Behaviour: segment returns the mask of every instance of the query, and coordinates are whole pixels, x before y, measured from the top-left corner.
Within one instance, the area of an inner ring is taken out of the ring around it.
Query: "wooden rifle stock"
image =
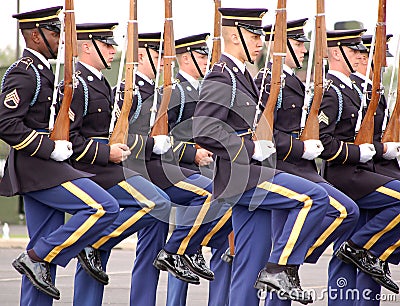
[[[74,60],[77,56],[76,28],[75,23],[74,8],[74,4],[73,0],[65,0],[65,48],[64,71],[64,94],[60,108],[55,121],[53,129],[50,134],[50,139],[55,140],[69,140],[69,134],[70,124],[69,111],[73,96],[74,86],[73,76],[74,72]]]
[[[214,63],[218,62],[221,55],[221,14],[218,9],[221,7],[221,0],[214,0],[215,4],[214,23],[214,35],[213,40],[212,53],[210,66],[211,68],[214,64]]]
[[[172,8],[172,0],[165,0],[165,12],[164,35],[164,58],[163,93],[161,102],[159,108],[157,112],[157,116],[153,127],[150,134],[151,136],[162,135],[168,135],[168,117],[167,113],[170,100],[172,92],[172,73],[173,63],[175,56],[174,38],[173,31]]]
[[[398,75],[397,86],[397,94],[396,99],[395,106],[391,115],[388,123],[382,137],[382,143],[387,142],[400,142],[400,88],[400,78]],[[398,71],[400,71],[400,61]]]
[[[109,144],[121,143],[126,144],[127,140],[129,125],[129,116],[133,101],[133,96],[135,84],[135,78],[138,60],[138,38],[137,15],[137,0],[130,0],[130,7],[128,27],[127,36],[128,34],[128,42],[126,56],[124,98],[122,108],[111,136],[110,135]]]
[[[258,140],[272,140],[273,136],[274,113],[277,101],[282,85],[282,78],[281,80],[283,65],[283,59],[286,55],[287,41],[287,25],[286,0],[278,0],[274,36],[274,42],[273,61],[270,93],[264,110],[257,125],[255,132],[255,138]]]
[[[325,14],[324,16],[325,9],[324,0],[317,0],[317,11],[315,32],[315,53],[314,76],[314,94],[313,99],[305,125],[301,135],[300,140],[304,141],[310,139],[319,139],[319,126],[318,113],[322,101],[324,90],[324,59],[327,59],[327,46],[326,31]]]
[[[383,68],[386,64],[386,0],[379,0],[378,18],[378,22],[376,26],[376,38],[375,51],[373,57],[373,64],[374,62],[373,73],[372,90],[371,99],[365,116],[363,119],[354,143],[358,145],[365,143],[373,143],[374,127],[374,115],[378,106],[381,95],[381,84]]]

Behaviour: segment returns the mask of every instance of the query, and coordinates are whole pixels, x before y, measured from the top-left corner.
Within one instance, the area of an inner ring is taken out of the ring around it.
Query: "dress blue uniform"
[[[78,85],[75,89],[71,109],[71,126],[70,137],[74,146],[73,167],[96,174],[92,179],[109,192],[118,201],[121,211],[114,223],[102,232],[101,238],[95,241],[92,245],[94,249],[98,249],[101,253],[103,269],[105,269],[108,258],[113,247],[126,238],[137,232],[138,238],[136,259],[132,273],[131,294],[131,305],[150,305],[155,304],[159,271],[152,266],[153,260],[165,242],[168,230],[168,218],[170,210],[170,204],[169,197],[161,190],[136,172],[109,161],[110,149],[108,142],[109,128],[114,99],[112,89],[104,77],[100,79],[94,72],[94,68],[79,61],[76,66]],[[75,280],[74,305],[101,305],[104,286],[88,275],[78,263]],[[77,36],[79,40],[89,40],[88,34],[107,44],[113,44],[112,31],[115,24],[82,24],[77,26]],[[141,154],[132,148],[132,154]],[[89,297],[86,292],[91,292]]]
[[[303,84],[294,73],[290,67],[284,65],[284,86],[276,110],[274,120],[274,137],[277,150],[277,169],[302,177],[319,185],[327,191],[330,201],[327,211],[316,234],[316,240],[307,253],[305,262],[315,263],[329,245],[333,242],[335,251],[345,240],[346,242],[357,223],[359,212],[357,205],[351,199],[328,183],[319,175],[315,161],[302,158],[304,151],[304,142],[299,139],[301,129],[300,124],[305,93],[305,88]],[[287,21],[287,37],[292,40],[301,42],[308,41],[303,32],[303,25],[306,19]],[[270,92],[272,62],[268,64],[267,70],[262,69],[256,77],[255,82],[260,89],[265,74],[263,95],[262,97],[264,104],[267,100]],[[288,213],[279,211],[272,211],[272,220],[273,235],[279,235]],[[331,260],[329,270],[329,278],[336,278],[336,274],[340,275],[341,267],[347,265],[334,256]],[[268,295],[268,305],[290,305],[290,300],[280,300],[277,295]],[[267,34],[271,32],[271,26],[267,26],[263,28]]]
[[[381,255],[373,251],[373,247],[388,246],[388,234],[395,230],[400,209],[398,192],[400,187],[399,182],[392,177],[377,173],[374,169],[374,160],[364,163],[360,163],[360,150],[358,146],[353,144],[358,113],[361,104],[360,93],[347,76],[337,72],[329,71],[326,77],[329,82],[329,86],[324,95],[319,114],[320,126],[320,137],[325,149],[321,156],[326,160],[323,168],[324,178],[355,201],[364,215],[366,211],[375,213],[351,235],[350,240],[356,245],[370,251],[375,256]],[[336,46],[339,40],[342,45],[361,50],[361,29],[357,33],[344,31],[339,33],[328,32],[328,46]],[[355,287],[357,268],[352,265],[348,265],[342,275],[347,281],[347,288]],[[376,152],[374,159],[382,159],[383,149],[383,144],[378,141],[374,140],[374,145]],[[330,289],[344,290],[345,288],[338,287],[337,280],[331,278]],[[352,305],[353,301],[349,300],[341,301],[341,305]],[[353,41],[349,41],[348,37],[354,37]],[[380,116],[375,116],[376,123]],[[379,125],[375,124],[375,128],[380,129]],[[380,133],[375,130],[375,134]]]
[[[196,108],[194,119],[195,142],[212,152],[216,158],[213,192],[214,198],[223,199],[235,205],[232,211],[232,221],[235,238],[235,253],[229,299],[230,305],[258,305],[259,299],[253,284],[256,280],[258,271],[268,262],[281,266],[301,264],[314,239],[314,231],[316,220],[322,218],[328,204],[327,194],[322,188],[303,179],[262,165],[253,159],[254,145],[251,133],[243,132],[252,129],[259,92],[248,72],[232,55],[223,54],[219,62],[215,64],[203,82],[199,101]],[[260,26],[262,13],[266,10],[223,9],[222,26],[233,26],[235,22],[246,23],[254,19],[257,24],[245,25],[245,30]],[[282,209],[290,211],[282,234],[275,242],[274,248],[270,255],[271,245],[271,210]],[[245,11],[251,15],[239,15]],[[234,13],[236,18],[229,17]],[[225,21],[224,15],[228,16]]]
[[[59,162],[50,158],[56,143],[48,137],[48,129],[54,84],[54,75],[46,58],[34,49],[24,49],[23,57],[8,69],[2,81],[2,92],[0,96],[0,138],[11,146],[3,178],[0,184],[0,194],[4,196],[23,195],[24,199],[27,226],[30,239],[26,250],[33,249],[37,256],[50,264],[51,276],[54,282],[57,265],[64,266],[85,247],[98,239],[99,233],[109,226],[117,216],[119,210],[115,199],[102,188],[88,178],[93,175],[73,168],[67,161]],[[59,26],[58,12],[62,7],[39,10],[13,16],[26,22],[20,24],[20,29],[33,28],[37,25],[46,27],[48,22],[53,26],[58,22]],[[52,305],[53,299],[48,295],[36,289],[27,278],[23,275],[20,305]],[[65,223],[65,213],[69,213],[73,216]],[[38,17],[48,17],[42,22],[36,21]],[[33,17],[35,25],[28,24]]]

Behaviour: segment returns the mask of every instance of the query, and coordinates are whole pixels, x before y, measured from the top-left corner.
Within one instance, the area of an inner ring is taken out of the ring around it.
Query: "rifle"
[[[286,0],[278,0],[274,33],[274,44],[273,61],[270,93],[265,108],[255,129],[255,138],[259,140],[272,140],[273,136],[274,113],[276,104],[282,85],[282,75],[284,59],[286,55],[287,41],[287,25]]]
[[[374,65],[373,70],[373,75],[371,99],[365,116],[362,121],[360,128],[353,144],[359,145],[365,143],[373,143],[374,127],[374,116],[382,93],[381,88],[382,73],[386,64],[386,0],[379,0],[378,15],[378,21],[376,27],[376,40],[375,51],[373,57],[373,61]]]
[[[212,54],[211,59],[210,66],[211,68],[214,64],[214,63],[218,61],[221,55],[221,12],[220,14],[219,9],[221,6],[221,0],[214,0],[215,4],[214,23],[214,33],[213,37]]]
[[[74,80],[75,60],[77,56],[77,45],[75,20],[74,11],[74,4],[73,0],[65,0],[65,48],[64,71],[64,94],[61,106],[56,118],[53,129],[50,134],[50,139],[55,140],[69,140],[69,132],[70,124],[69,111],[73,96],[74,86]]]
[[[164,71],[163,78],[164,82],[162,99],[158,110],[156,119],[151,131],[150,136],[163,135],[168,135],[168,117],[167,113],[170,100],[172,92],[172,78],[173,62],[175,58],[174,38],[173,31],[172,8],[172,0],[164,0],[165,6],[164,38],[165,43],[164,44],[165,48],[164,53]]]
[[[128,29],[127,33],[128,37],[128,44],[126,53],[125,80],[124,99],[120,114],[116,123],[115,127],[109,140],[109,144],[121,143],[126,144],[127,140],[129,125],[129,115],[132,105],[135,82],[135,77],[138,65],[138,38],[137,15],[137,0],[130,0],[129,14]]]
[[[304,141],[310,139],[319,139],[319,126],[318,113],[322,101],[324,90],[324,63],[327,59],[327,45],[326,32],[324,0],[317,0],[317,11],[315,27],[315,53],[314,76],[314,95],[310,110],[303,130],[301,134],[300,140]]]

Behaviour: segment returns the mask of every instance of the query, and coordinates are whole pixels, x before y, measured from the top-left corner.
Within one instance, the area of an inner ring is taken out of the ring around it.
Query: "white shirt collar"
[[[234,63],[239,69],[243,74],[245,71],[246,67],[245,63],[243,63],[238,59],[232,55],[228,53],[223,52],[223,56],[224,55],[231,59]]]
[[[360,73],[356,71],[357,72],[353,73],[354,75],[358,77],[364,81],[366,80],[366,76],[365,75]],[[372,81],[369,79],[367,79],[367,83],[370,84],[372,84]]]
[[[34,50],[30,48],[24,48],[36,56],[49,70],[50,68],[50,64],[48,60],[41,54],[35,50]]]
[[[294,73],[293,69],[292,69],[288,66],[285,64],[283,64],[283,71],[287,73],[292,76]]]
[[[192,76],[185,72],[181,70],[179,70],[179,72],[193,87],[197,90],[199,86],[199,81],[197,80]]]
[[[335,76],[336,77],[343,83],[350,88],[353,88],[353,85],[351,79],[347,76],[341,72],[333,70],[328,70],[328,73]]]
[[[92,66],[83,62],[80,62],[80,63],[96,76],[99,80],[101,80],[103,75],[102,74],[101,72]]]
[[[142,72],[138,71],[137,70],[136,74],[146,81],[152,85],[154,85],[154,84],[153,80],[152,80],[144,74]]]

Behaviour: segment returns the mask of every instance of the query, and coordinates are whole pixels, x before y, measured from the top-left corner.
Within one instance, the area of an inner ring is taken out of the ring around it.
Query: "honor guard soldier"
[[[213,173],[212,169],[213,165],[212,153],[202,148],[196,148],[193,140],[192,119],[199,96],[200,83],[207,69],[209,54],[207,43],[208,33],[204,33],[181,38],[175,41],[175,50],[179,68],[173,90],[168,112],[168,122],[171,134],[174,138],[173,149],[174,155],[180,166],[198,171],[212,180]],[[220,259],[228,247],[227,234],[232,231],[231,222],[231,208],[227,207],[225,213],[214,221],[214,225],[201,244],[212,247],[212,257],[210,261],[210,267],[215,275],[215,279],[209,283],[209,296],[208,305],[227,305],[228,301],[231,266]],[[179,280],[169,274],[168,280],[167,305],[172,306],[186,306],[188,283]],[[183,210],[177,209],[177,219],[182,218],[179,214]],[[198,256],[202,256],[200,249]]]
[[[19,21],[19,27],[26,43],[22,58],[10,66],[6,72],[1,84],[0,104],[0,138],[11,146],[3,178],[0,184],[0,194],[4,196],[23,195],[24,200],[27,226],[30,239],[26,250],[13,261],[14,268],[23,275],[20,301],[20,305],[53,305],[53,299],[60,299],[60,293],[54,284],[57,265],[65,267],[81,250],[99,238],[99,233],[111,224],[117,216],[119,211],[116,200],[102,188],[89,179],[92,175],[75,169],[69,165],[68,160],[72,153],[71,143],[65,140],[52,140],[48,137],[50,113],[55,78],[48,59],[55,59],[57,55],[61,25],[58,15],[62,8],[60,6],[12,15]],[[73,216],[65,224],[65,213],[69,213]]]
[[[359,145],[353,144],[356,134],[356,128],[360,107],[364,116],[366,112],[361,104],[362,94],[358,87],[351,81],[350,76],[360,64],[361,52],[366,49],[362,42],[361,36],[364,30],[327,31],[329,71],[326,77],[329,83],[324,95],[319,114],[320,130],[320,139],[324,146],[324,150],[320,156],[325,159],[322,169],[324,178],[355,201],[364,215],[368,214],[368,220],[363,220],[360,216],[360,225],[346,242],[342,244],[335,254],[342,260],[348,264],[341,277],[345,277],[349,288],[356,286],[357,269],[373,277],[382,283],[384,278],[388,278],[377,253],[374,249],[390,245],[390,237],[394,232],[399,222],[400,200],[399,194],[400,182],[391,177],[375,172],[373,158],[381,158],[391,154],[391,145],[374,141],[373,144],[365,143]],[[331,279],[330,287],[337,290],[344,290],[335,279]],[[342,305],[353,305],[353,300],[340,301]]]
[[[206,266],[203,258],[199,253],[200,244],[208,232],[213,216],[217,214],[219,207],[216,203],[211,204],[211,180],[201,175],[196,171],[181,167],[174,163],[170,142],[170,136],[166,135],[149,136],[151,123],[150,123],[152,111],[158,109],[154,105],[154,89],[158,90],[152,80],[156,77],[159,58],[159,53],[161,37],[161,33],[139,33],[139,65],[135,80],[137,88],[131,111],[128,141],[131,148],[138,148],[143,151],[142,156],[133,153],[125,162],[126,166],[143,174],[170,196],[171,202],[179,206],[178,209],[185,209],[185,213],[166,244],[153,263],[156,268],[167,271],[177,278],[190,283],[199,284],[199,276],[211,281],[214,277],[213,272]]]
[[[386,142],[387,149],[386,154],[376,154],[374,157],[374,168],[377,173],[392,177],[398,180],[400,179],[400,170],[398,160],[395,158],[400,154],[399,150],[400,144],[397,142]],[[361,50],[361,58],[355,73],[351,73],[350,77],[356,86],[363,92],[366,85],[366,94],[367,102],[369,102],[371,97],[372,83],[372,69],[370,76],[366,78],[368,67],[368,58],[372,42],[372,35],[362,35],[362,41],[367,50]],[[385,237],[386,245],[383,243],[373,245],[370,250],[379,257],[382,262],[383,268],[386,275],[390,275],[389,263],[398,264],[400,259],[398,247],[399,236],[397,230],[392,230]],[[381,285],[395,293],[399,293],[399,286],[391,280],[389,276],[377,278],[363,272],[359,271],[357,275],[357,288],[361,293],[363,289],[368,289],[372,291],[371,296],[377,296],[381,290]],[[374,145],[379,148],[383,149],[382,140],[382,133],[387,125],[389,118],[389,106],[383,93],[380,98],[374,121]],[[366,210],[361,210],[360,226],[370,219],[374,214]],[[362,297],[357,305],[380,305],[380,300],[374,302],[367,300]],[[386,45],[386,57],[393,57],[389,50],[387,43]],[[388,34],[385,39],[388,42],[393,35]],[[388,239],[389,234],[392,238]]]
[[[359,213],[357,205],[347,196],[333,187],[319,175],[315,161],[323,149],[320,139],[310,139],[303,141],[299,139],[301,130],[302,112],[305,96],[305,87],[293,70],[302,68],[304,56],[307,52],[304,42],[310,42],[304,34],[303,27],[307,19],[287,21],[287,51],[283,67],[284,79],[284,85],[280,99],[276,108],[274,120],[274,136],[277,153],[277,169],[302,177],[312,182],[316,183],[327,191],[330,201],[326,214],[320,224],[319,228],[316,232],[316,241],[307,252],[305,262],[315,263],[327,247],[334,243],[334,250],[338,249],[341,244],[346,241],[357,224]],[[264,84],[262,100],[266,104],[270,91],[272,62],[269,62],[266,71],[262,70],[258,73],[255,82],[259,88]],[[341,266],[346,265],[335,256],[330,260],[328,277],[335,279],[341,276]],[[283,211],[272,211],[272,228],[279,233],[281,229],[281,225],[285,223],[287,213]],[[269,296],[268,305],[290,305],[290,300],[283,300],[276,296]],[[265,41],[269,41],[271,34],[273,42],[272,24],[263,28],[265,32]],[[330,305],[334,305],[335,301],[329,301]]]
[[[104,287],[108,282],[108,277],[104,271],[112,248],[117,244],[134,233],[138,233],[137,253],[132,275],[131,296],[131,305],[151,305],[150,301],[155,299],[159,274],[158,270],[151,266],[153,260],[164,244],[168,230],[168,221],[170,210],[170,201],[166,194],[136,172],[123,168],[120,163],[132,152],[126,144],[119,143],[108,145],[109,128],[114,99],[111,87],[100,71],[108,68],[116,52],[114,47],[116,43],[113,37],[113,30],[117,23],[77,24],[78,54],[78,62],[76,66],[76,71],[78,83],[75,89],[71,106],[71,122],[70,139],[74,146],[74,153],[72,157],[72,165],[77,169],[96,174],[92,179],[105,189],[118,201],[121,211],[114,223],[101,233],[101,237],[79,255],[80,263],[77,268],[74,291],[74,305],[101,305]],[[90,276],[102,271],[102,277],[94,279]]]
[[[252,63],[262,48],[261,34],[263,34],[261,23],[266,9],[253,9],[221,8],[222,20],[222,33],[225,49],[220,59],[204,79],[194,117],[194,129],[196,143],[214,154],[216,166],[214,178],[213,197],[233,203],[232,220],[235,237],[235,251],[229,300],[231,305],[259,305],[258,295],[252,284],[258,289],[276,290],[281,292],[285,297],[305,303],[312,302],[312,298],[301,289],[298,276],[298,268],[315,239],[314,231],[325,213],[329,201],[326,191],[321,187],[304,179],[260,164],[275,152],[272,141],[252,139],[252,131],[258,103],[259,92],[245,65],[246,60]],[[282,234],[276,239],[271,255],[271,212],[276,209],[289,211]],[[257,279],[257,273],[261,269]]]

